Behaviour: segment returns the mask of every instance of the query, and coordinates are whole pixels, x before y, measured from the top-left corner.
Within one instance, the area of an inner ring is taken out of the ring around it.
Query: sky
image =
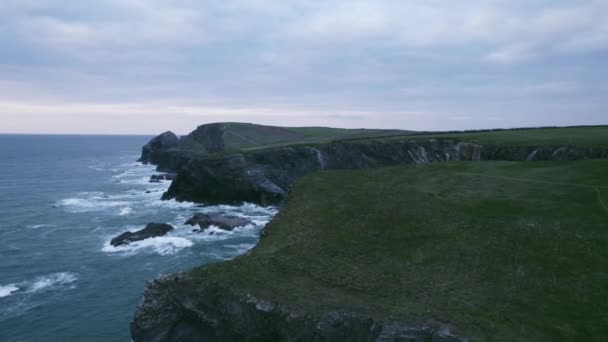
[[[535,126],[608,124],[608,0],[422,0],[267,0],[0,0],[0,133],[156,134],[169,129],[183,135],[203,123],[230,121],[289,126],[319,126],[445,130]]]

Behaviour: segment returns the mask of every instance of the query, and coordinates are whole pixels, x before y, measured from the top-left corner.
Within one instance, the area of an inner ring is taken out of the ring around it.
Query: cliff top
[[[225,122],[201,125],[188,135],[182,138],[181,147],[193,150],[203,150],[209,153],[221,152],[280,145],[285,145],[301,143],[322,142],[336,140],[360,138],[374,138],[410,134],[410,131],[398,130],[366,129],[348,129],[324,127],[287,127],[269,126],[246,123]]]
[[[357,143],[364,143],[393,140],[412,140],[451,139],[489,145],[530,146],[564,146],[608,148],[608,126],[552,127],[448,132],[418,132],[399,130],[365,129],[349,129],[322,127],[286,127],[268,126],[245,123],[235,123],[228,122],[202,125],[178,141],[173,137],[170,144],[158,143],[167,140],[167,136],[175,137],[172,132],[166,132],[152,140],[142,152],[142,161],[159,162],[154,158],[155,152],[172,149],[194,153],[199,156],[218,153],[257,151],[264,149],[296,145],[314,145],[325,144],[336,141],[345,141]]]
[[[439,321],[450,324],[454,333],[476,340],[588,340],[608,334],[606,323],[608,284],[605,273],[608,258],[606,220],[608,213],[608,159],[571,162],[490,162],[470,163],[462,162],[393,167],[374,170],[320,172],[307,176],[297,183],[286,206],[267,227],[259,245],[248,254],[231,261],[195,270],[190,274],[201,282],[210,280],[251,293],[256,297],[297,307],[314,314],[330,310],[347,310],[413,322]]]
[[[599,148],[608,148],[608,126],[576,126],[572,127],[556,127],[534,128],[490,130],[455,132],[445,132],[417,133],[407,137],[409,139],[450,138],[488,145],[529,146],[569,146]],[[381,140],[392,139],[400,139],[404,137],[393,137],[389,138],[380,138]]]

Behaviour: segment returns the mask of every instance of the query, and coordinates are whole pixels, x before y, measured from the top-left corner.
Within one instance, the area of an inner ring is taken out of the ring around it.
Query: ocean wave
[[[60,200],[57,204],[69,212],[102,212],[103,216],[98,215],[91,219],[100,224],[93,230],[102,234],[103,243],[101,250],[109,255],[130,256],[142,253],[153,253],[161,255],[172,255],[192,246],[196,243],[209,243],[221,245],[237,238],[251,239],[251,243],[236,249],[234,253],[230,247],[224,249],[231,258],[236,253],[243,253],[254,246],[260,231],[279,211],[273,207],[262,207],[248,202],[238,206],[226,205],[204,206],[190,202],[179,202],[175,200],[161,200],[161,193],[167,190],[171,182],[149,183],[150,176],[157,173],[154,166],[130,162],[115,167],[121,170],[110,176],[113,182],[128,183],[133,185],[117,187],[126,189],[110,192],[82,192],[73,197]],[[110,245],[110,239],[119,234],[118,227],[109,227],[104,224],[106,217],[123,217],[127,224],[135,224],[120,228],[121,232],[127,229],[138,230],[144,222],[133,222],[129,219],[145,217],[149,214],[155,215],[159,212],[163,212],[164,221],[177,228],[166,236],[151,238],[116,247]],[[253,223],[230,231],[214,227],[201,231],[193,232],[194,227],[185,225],[185,221],[198,212],[242,217]],[[107,236],[108,231],[117,232],[111,237]],[[110,164],[101,167],[112,167]]]
[[[128,168],[137,167],[147,168],[149,169],[154,170],[157,168],[153,165],[149,164],[145,164],[141,162],[134,162],[131,160],[136,160],[141,156],[137,155],[127,156],[126,155],[121,157],[121,159],[130,160],[130,162],[120,164],[119,166],[122,167]]]
[[[38,277],[36,278],[26,290],[26,292],[33,292],[46,291],[60,288],[69,289],[75,288],[74,282],[78,281],[78,274],[70,272],[60,272]]]
[[[109,239],[101,250],[107,253],[119,253],[125,255],[132,255],[142,251],[152,251],[161,255],[169,255],[178,253],[183,249],[193,246],[193,242],[187,238],[170,236],[166,236],[164,237],[158,237],[150,238],[139,241],[128,243],[130,244],[115,247],[111,245]]]
[[[88,168],[96,171],[111,171],[111,169],[108,169],[102,166],[98,166],[92,165],[90,166],[88,166]]]
[[[151,165],[147,165],[139,163],[134,163],[136,164],[130,163],[132,164],[122,164],[118,166],[124,169],[119,173],[113,176],[112,178],[117,179],[124,178],[135,177],[147,174],[152,174],[156,173],[155,167]]]
[[[86,191],[84,192],[79,192],[78,195],[81,196],[90,196],[101,197],[105,195],[105,193],[97,191],[91,192],[93,191]]]
[[[88,198],[69,198],[61,200],[57,203],[58,206],[65,207],[69,211],[76,212],[99,211],[105,210],[109,208],[113,208],[121,206],[128,206],[131,202],[123,201],[114,201],[104,197],[97,196],[93,196]]]
[[[132,213],[132,208],[130,207],[126,207],[121,209],[118,215],[120,216],[124,216],[129,214]]]
[[[10,284],[6,285],[0,285],[0,298],[6,297],[19,290],[19,286],[18,288],[15,284]]]
[[[37,225],[29,225],[26,227],[33,229],[46,228],[50,228],[57,227],[57,225],[49,224],[39,224]]]
[[[196,208],[198,204],[191,202],[180,202],[173,199],[169,200],[163,200],[158,198],[156,195],[153,200],[145,204],[146,207],[156,207],[170,209],[189,209]]]
[[[70,272],[59,272],[37,277],[32,280],[9,284],[7,285],[0,285],[0,298],[20,294],[30,294],[49,291],[65,289],[71,289],[75,288],[74,283],[79,279],[78,274]]]
[[[201,208],[201,211],[206,213],[209,212],[230,213],[237,216],[249,217],[254,216],[269,216],[271,217],[277,214],[278,209],[274,207],[262,207],[258,205],[250,203],[245,203],[238,206],[226,205],[222,205],[208,206]]]

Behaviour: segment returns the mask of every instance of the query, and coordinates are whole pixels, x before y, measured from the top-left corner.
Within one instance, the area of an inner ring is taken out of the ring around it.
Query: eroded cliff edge
[[[506,146],[486,145],[449,139],[409,140],[397,140],[354,142],[334,142],[322,144],[298,145],[198,157],[189,160],[181,165],[177,177],[163,198],[208,203],[231,203],[250,202],[265,205],[275,205],[283,202],[296,180],[312,172],[323,170],[366,169],[404,164],[417,164],[452,161],[470,161],[493,160],[517,161],[566,160],[608,158],[608,149],[581,148],[562,146],[550,147],[528,146]]]
[[[372,341],[451,342],[466,341],[466,339],[452,335],[447,325],[431,321],[417,325],[409,325],[399,321],[383,320],[373,316],[345,310],[334,310],[319,314],[312,314],[304,309],[256,297],[252,293],[209,279],[194,277],[186,272],[158,278],[148,284],[131,326],[133,341],[309,341]]]

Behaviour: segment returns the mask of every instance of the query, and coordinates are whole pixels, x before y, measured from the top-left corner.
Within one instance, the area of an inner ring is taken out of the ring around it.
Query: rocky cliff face
[[[163,165],[167,163],[167,157],[170,152],[176,148],[179,144],[179,138],[172,132],[168,131],[161,134],[154,138],[147,144],[143,146],[141,156],[139,161],[145,163],[149,163],[157,165]]]
[[[220,124],[201,125],[194,131],[180,139],[172,132],[168,131],[159,135],[152,139],[142,149],[141,158],[137,161],[157,165],[157,170],[163,172],[176,172],[186,163],[194,158],[212,153],[223,151],[224,147],[222,138],[223,134],[223,126]]]
[[[378,341],[410,341],[414,342],[431,341],[448,342],[465,340],[451,334],[446,326],[435,323],[431,323],[418,326],[390,321],[383,321],[364,315],[348,312],[335,311],[316,316],[256,297],[244,291],[224,286],[216,282],[205,280],[194,280],[186,274],[178,274],[160,278],[149,283],[131,326],[131,331],[134,341]]]
[[[181,145],[185,147],[195,148],[203,151],[207,153],[214,153],[224,151],[225,147],[224,136],[225,129],[223,124],[219,123],[211,124],[201,125],[182,140]]]
[[[542,160],[566,160],[590,158],[608,158],[608,151],[604,150],[563,147],[507,146],[483,146],[478,144],[448,140],[406,141],[391,140],[371,142],[335,142],[326,144],[293,146],[260,150],[253,152],[195,158],[185,163],[164,198],[209,203],[225,203],[250,202],[266,205],[280,204],[296,180],[309,173],[320,170],[343,169],[366,169],[400,164],[442,162],[453,160],[505,160],[509,161]]]

